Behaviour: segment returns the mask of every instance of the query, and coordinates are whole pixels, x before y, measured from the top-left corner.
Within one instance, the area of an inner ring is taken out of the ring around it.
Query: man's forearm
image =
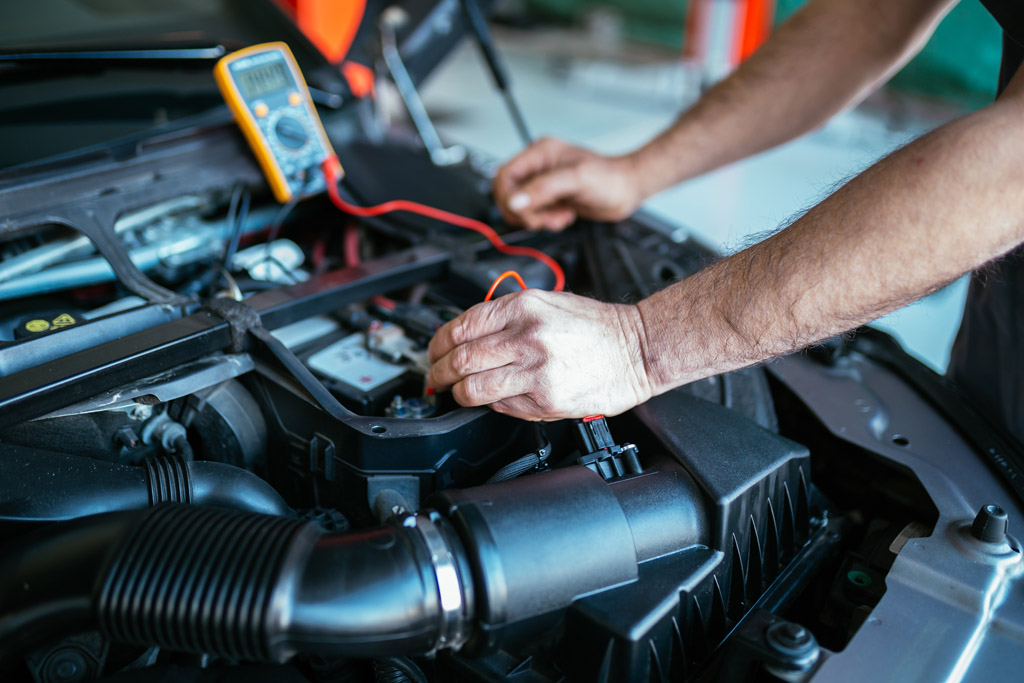
[[[707,376],[752,364],[806,346],[865,323],[921,297],[1024,242],[1024,193],[1018,191],[1024,174],[1024,138],[1019,121],[1024,120],[1024,82],[1018,77],[1000,103],[935,131],[870,168],[782,232],[644,300],[639,305],[644,362],[655,393]]]
[[[669,129],[628,157],[642,185],[644,197],[723,165],[788,141],[814,128],[845,107],[860,100],[884,81],[920,48],[942,16],[957,0],[814,0],[776,32],[765,45],[730,76],[711,90]]]

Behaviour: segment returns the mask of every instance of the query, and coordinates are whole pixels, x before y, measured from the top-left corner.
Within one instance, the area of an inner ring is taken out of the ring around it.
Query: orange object
[[[510,270],[502,273],[493,283],[489,289],[484,299],[484,302],[489,302],[500,283],[510,277],[514,278],[524,291],[527,287],[521,276],[516,271]]]
[[[345,201],[338,192],[337,184],[340,179],[340,164],[336,156],[325,160],[321,165],[330,199],[339,209],[348,214],[363,217],[372,217],[396,211],[406,211],[475,231],[487,238],[494,248],[504,254],[534,258],[549,267],[555,276],[554,291],[563,291],[565,283],[564,272],[556,260],[539,250],[533,248],[506,244],[492,228],[480,221],[407,200],[392,200],[379,205],[368,207],[355,206]]]
[[[690,0],[684,26],[684,43],[683,58],[700,65],[703,72],[702,77],[705,84],[713,83],[723,78],[756,51],[768,37],[773,24],[776,0]]]
[[[266,117],[269,113],[269,109],[267,105],[263,103],[258,103],[254,108],[254,113],[256,117],[261,118]]]
[[[295,20],[300,29],[330,62],[338,63],[345,57],[357,32],[365,11],[365,0],[296,0],[295,5]]]
[[[775,2],[771,0],[745,0],[744,5],[737,17],[736,62],[740,63],[754,53],[768,37],[773,19]]]
[[[346,79],[353,94],[357,97],[362,98],[368,95],[375,96],[375,79],[373,70],[366,66],[350,61],[346,61],[342,67],[342,72]]]

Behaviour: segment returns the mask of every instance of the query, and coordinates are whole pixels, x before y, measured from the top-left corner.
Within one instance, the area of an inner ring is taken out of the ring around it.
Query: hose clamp
[[[456,559],[444,536],[431,517],[421,514],[408,516],[403,521],[403,526],[416,529],[423,540],[429,555],[437,585],[440,609],[441,625],[439,636],[435,649],[453,648],[458,649],[467,641],[470,634],[467,615],[468,609]]]

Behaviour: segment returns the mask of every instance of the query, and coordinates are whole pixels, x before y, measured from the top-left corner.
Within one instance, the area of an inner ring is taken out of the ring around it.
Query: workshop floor
[[[644,208],[724,252],[735,251],[784,224],[788,218],[820,201],[835,187],[888,152],[957,114],[954,108],[900,96],[881,95],[797,141],[664,192],[648,201]],[[499,42],[512,75],[514,90],[534,135],[552,135],[610,154],[635,148],[665,127],[697,93],[697,79],[676,63],[672,54],[621,45],[598,51],[585,35],[555,31],[511,32],[499,32]],[[443,64],[423,88],[424,100],[444,140],[464,144],[504,161],[522,147],[474,44],[466,43]],[[962,280],[919,302],[874,323],[895,335],[908,350],[937,371],[944,371],[961,314],[967,281]]]

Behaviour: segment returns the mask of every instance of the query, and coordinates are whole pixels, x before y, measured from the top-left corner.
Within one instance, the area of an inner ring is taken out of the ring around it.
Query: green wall
[[[1000,55],[1000,32],[998,26],[977,0],[963,0],[947,16],[923,51],[893,79],[893,86],[906,90],[955,99],[978,107],[991,99],[995,91]],[[531,7],[543,14],[571,21],[577,20],[589,9],[602,6],[615,8],[625,17],[627,34],[631,38],[672,47],[681,46],[687,0],[529,0]],[[777,21],[783,20],[804,4],[806,0],[777,0]]]

